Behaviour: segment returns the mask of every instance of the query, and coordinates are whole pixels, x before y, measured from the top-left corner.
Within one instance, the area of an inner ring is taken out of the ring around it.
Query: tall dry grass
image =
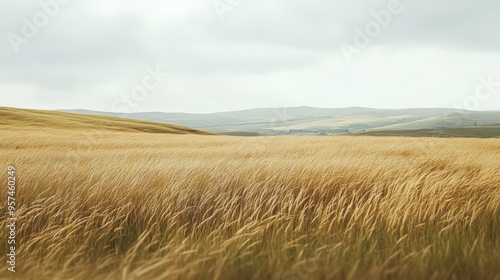
[[[101,134],[90,141],[82,133],[57,131],[3,131],[0,135],[0,171],[6,173],[8,163],[16,164],[18,171],[18,271],[16,277],[26,279],[286,279],[500,279],[500,140],[348,137],[302,137],[244,138],[213,136],[185,136],[120,133]],[[6,190],[0,192],[3,210],[6,202]],[[14,277],[3,267],[0,277]],[[6,186],[5,176],[0,173],[1,183]],[[7,224],[2,218],[0,225],[3,230]]]

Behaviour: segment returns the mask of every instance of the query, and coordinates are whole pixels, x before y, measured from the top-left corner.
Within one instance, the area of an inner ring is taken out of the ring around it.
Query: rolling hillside
[[[53,111],[20,109],[0,107],[0,128],[5,129],[56,129],[79,130],[101,130],[121,132],[136,132],[157,133],[180,134],[190,134],[209,135],[210,133],[198,130],[180,126],[162,123],[157,123],[148,121],[138,120],[107,116],[81,114]]]
[[[148,112],[127,114],[129,118],[181,125],[222,134],[234,134],[257,133],[263,135],[304,134],[308,135],[321,134],[333,135],[340,134],[354,134],[380,130],[399,130],[458,128],[473,126],[481,126],[500,125],[500,111],[481,112],[441,108],[419,109],[377,109],[357,107],[345,108],[336,108],[291,107],[293,108],[267,108],[205,114],[171,113]],[[82,110],[72,110],[71,112],[116,116],[118,113],[97,112]]]

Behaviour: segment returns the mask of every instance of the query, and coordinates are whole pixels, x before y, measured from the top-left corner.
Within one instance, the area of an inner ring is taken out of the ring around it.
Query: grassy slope
[[[208,135],[210,133],[194,129],[168,124],[114,117],[94,115],[89,115],[69,113],[53,111],[34,110],[0,107],[0,127],[4,128],[36,128],[76,130],[99,130],[121,132],[139,132],[158,133],[181,134],[193,134]]]
[[[467,127],[463,128],[443,129],[429,129],[407,130],[396,130],[378,131],[374,131],[362,134],[360,135],[373,136],[399,136],[422,137],[452,137],[475,138],[491,138],[500,137],[500,126],[485,126],[483,127]]]

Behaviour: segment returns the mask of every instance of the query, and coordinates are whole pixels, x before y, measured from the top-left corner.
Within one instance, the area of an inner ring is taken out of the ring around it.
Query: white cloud
[[[32,39],[15,54],[7,37],[8,32],[21,33],[23,26],[22,17],[31,18],[40,8],[37,3],[3,1],[0,13],[0,34],[5,34],[0,44],[0,105],[37,108],[78,108],[108,110],[110,101],[128,91],[142,78],[145,66],[158,65],[173,74],[163,87],[137,110],[204,112],[275,106],[299,106],[303,105],[327,107],[361,106],[391,108],[404,107],[451,107],[465,98],[476,87],[478,76],[493,74],[499,81],[500,39],[493,31],[500,23],[500,3],[492,0],[478,2],[464,1],[400,1],[405,8],[371,43],[369,47],[353,57],[352,63],[347,63],[340,49],[341,42],[352,42],[355,28],[363,26],[372,19],[371,12],[385,8],[388,1],[308,1],[262,0],[244,1],[221,21],[209,0],[156,0],[144,1],[90,0],[86,1],[71,1]],[[500,109],[500,103],[495,95],[490,101],[481,105],[480,109]]]

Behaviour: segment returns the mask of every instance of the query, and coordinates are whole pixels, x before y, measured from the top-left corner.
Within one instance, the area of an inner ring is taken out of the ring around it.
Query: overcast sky
[[[383,108],[445,107],[462,107],[480,110],[500,110],[500,2],[496,0],[400,0],[353,0],[219,0],[98,0],[72,1],[40,0],[49,4],[43,7],[36,1],[0,0],[0,106],[48,109],[86,109],[106,111],[119,111],[125,108],[131,111],[194,112],[211,112],[263,107],[310,106],[334,108],[356,106]]]

